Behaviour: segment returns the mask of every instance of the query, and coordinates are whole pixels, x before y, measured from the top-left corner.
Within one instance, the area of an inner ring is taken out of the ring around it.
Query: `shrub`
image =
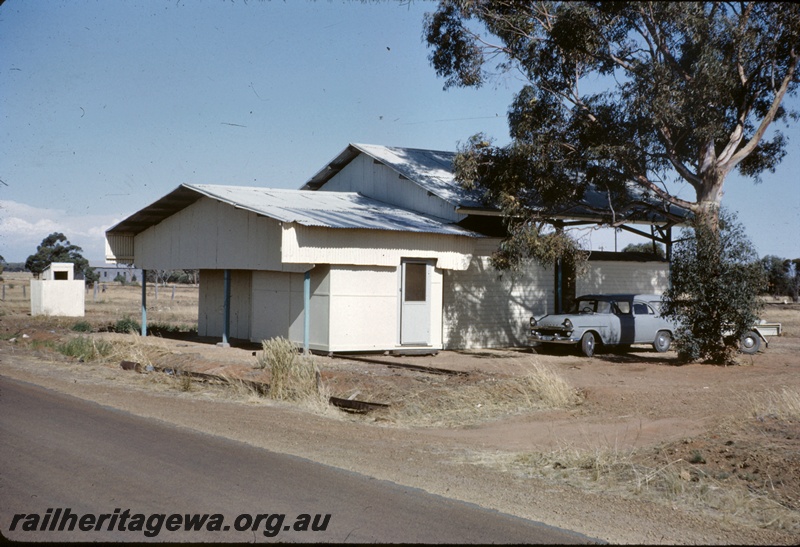
[[[270,383],[269,394],[270,398],[281,400],[302,400],[317,397],[319,393],[318,382],[318,369],[311,359],[300,355],[298,350],[294,343],[281,337],[262,341],[262,354],[257,357],[257,367],[263,369],[268,368],[270,372]]]
[[[755,250],[734,214],[723,211],[720,215],[719,233],[715,233],[701,225],[695,226],[693,232],[684,233],[684,237],[674,248],[670,278],[670,286],[664,294],[663,314],[681,324],[676,336],[676,344],[680,357],[685,361],[702,361],[718,364],[734,364],[740,337],[755,324],[760,305],[757,295],[765,284],[766,279]]]
[[[79,321],[72,326],[72,330],[76,332],[92,332],[93,330],[91,324],[85,321]]]
[[[122,319],[118,320],[114,327],[114,331],[120,333],[141,332],[141,326],[138,322],[131,318],[126,316]]]

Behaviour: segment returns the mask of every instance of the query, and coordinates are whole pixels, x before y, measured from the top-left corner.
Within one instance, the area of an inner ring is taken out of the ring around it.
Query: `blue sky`
[[[6,0],[0,7],[0,136],[0,254],[9,262],[23,261],[50,232],[61,231],[94,263],[104,260],[103,233],[107,228],[184,183],[254,185],[296,189],[351,142],[450,150],[481,130],[503,144],[509,140],[505,113],[520,82],[510,74],[481,89],[444,89],[427,60],[428,51],[421,39],[423,14],[436,8],[433,2],[282,1],[162,0],[107,1],[103,0],[38,1]],[[776,174],[766,174],[761,185],[731,176],[723,202],[739,214],[760,254],[800,257],[800,126],[789,131],[790,151]],[[613,249],[613,235],[593,234],[591,247]],[[619,246],[634,239],[623,234]]]

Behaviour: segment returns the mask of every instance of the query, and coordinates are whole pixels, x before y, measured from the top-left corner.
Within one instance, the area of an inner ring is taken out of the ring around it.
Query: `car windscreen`
[[[589,299],[581,299],[576,301],[572,308],[570,313],[610,313],[611,309],[611,303],[605,300]]]

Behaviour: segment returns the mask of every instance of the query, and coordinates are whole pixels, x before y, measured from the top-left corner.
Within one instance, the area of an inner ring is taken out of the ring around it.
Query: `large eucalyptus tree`
[[[499,148],[481,134],[461,149],[460,180],[486,189],[489,197],[516,215],[535,217],[540,203],[576,201],[590,185],[609,192],[609,205],[618,209],[630,195],[625,186],[633,184],[658,201],[687,208],[708,227],[716,230],[726,177],[734,170],[757,181],[760,173],[773,170],[786,153],[786,139],[773,122],[798,118],[784,107],[784,97],[796,92],[800,78],[797,68],[800,53],[800,5],[786,2],[533,2],[501,0],[440,0],[436,11],[426,15],[424,35],[431,50],[430,61],[447,86],[480,86],[499,73],[512,71],[525,82],[507,113],[512,144]],[[675,182],[690,184],[695,196],[678,196]]]

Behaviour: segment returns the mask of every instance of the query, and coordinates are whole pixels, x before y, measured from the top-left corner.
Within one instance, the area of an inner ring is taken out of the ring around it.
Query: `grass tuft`
[[[55,349],[62,354],[68,356],[87,361],[96,360],[107,356],[113,351],[113,345],[105,340],[97,340],[87,337],[80,336],[55,345]]]
[[[278,400],[301,401],[319,399],[321,395],[321,389],[320,372],[312,359],[306,356],[300,356],[298,349],[294,343],[282,337],[277,337],[262,342],[262,353],[257,356],[257,368],[270,370],[269,397]]]

